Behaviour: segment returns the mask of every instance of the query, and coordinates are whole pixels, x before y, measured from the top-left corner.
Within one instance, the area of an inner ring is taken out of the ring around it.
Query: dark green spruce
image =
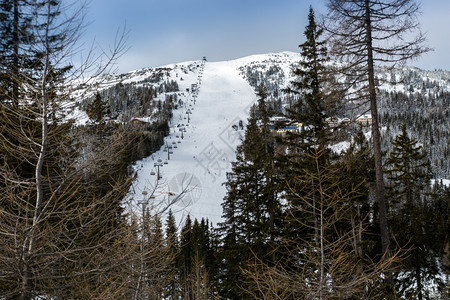
[[[427,155],[417,141],[409,136],[405,125],[401,125],[400,132],[392,142],[392,148],[386,162],[386,172],[388,180],[387,191],[387,198],[390,204],[388,214],[394,239],[408,254],[402,262],[404,268],[401,273],[397,274],[395,282],[399,293],[408,297],[417,297],[417,299],[428,299],[432,294],[426,283],[434,282],[441,285],[440,269],[437,263],[438,250],[430,239],[435,233],[432,225],[434,217],[430,191],[430,184],[431,174],[430,165]]]

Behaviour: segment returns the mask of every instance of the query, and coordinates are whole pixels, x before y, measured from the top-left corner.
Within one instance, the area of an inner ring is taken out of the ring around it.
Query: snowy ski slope
[[[257,100],[253,89],[239,73],[238,68],[242,63],[238,61],[226,62],[205,62],[203,72],[198,73],[198,95],[191,93],[183,107],[174,111],[170,134],[166,139],[166,145],[153,155],[136,163],[138,176],[129,194],[136,200],[150,199],[150,204],[162,204],[163,208],[169,201],[176,201],[171,208],[174,212],[178,223],[182,222],[189,213],[192,218],[207,218],[214,224],[220,221],[222,213],[221,203],[227,191],[223,185],[226,180],[226,172],[231,171],[231,162],[235,160],[235,151],[244,135],[244,130],[233,125],[238,125],[241,119],[245,125],[249,114],[249,108]],[[158,167],[161,179],[157,180]],[[143,191],[147,191],[147,195],[142,195]]]

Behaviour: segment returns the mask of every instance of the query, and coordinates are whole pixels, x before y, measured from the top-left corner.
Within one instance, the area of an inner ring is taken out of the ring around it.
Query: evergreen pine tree
[[[216,295],[215,288],[215,279],[216,275],[215,260],[211,238],[211,233],[207,222],[204,218],[200,222],[196,219],[192,222],[189,215],[181,232],[180,242],[180,246],[178,254],[178,268],[180,275],[180,281],[181,293],[183,299],[194,299],[211,298]]]
[[[179,291],[179,275],[177,267],[177,261],[179,246],[177,228],[175,223],[175,219],[171,210],[170,209],[166,221],[166,243],[167,259],[169,263],[168,271],[166,275],[166,281],[165,296],[169,299],[178,299]]]
[[[438,257],[440,271],[443,276],[441,276],[442,280],[439,284],[439,292],[442,299],[446,299],[450,297],[450,200],[450,187],[445,185],[440,182],[435,182],[433,191],[431,215],[432,217],[432,227],[431,231],[428,235],[428,245],[434,249]]]
[[[280,139],[280,143],[284,148],[278,158],[279,168],[283,172],[284,179],[287,183],[285,196],[289,204],[287,209],[288,213],[284,235],[288,236],[292,239],[306,234],[304,226],[301,230],[297,227],[298,220],[302,218],[310,218],[311,216],[304,215],[297,209],[298,205],[299,193],[316,193],[320,198],[315,182],[305,182],[297,179],[307,177],[307,174],[315,171],[317,162],[325,171],[330,163],[330,152],[328,148],[330,140],[330,131],[326,122],[325,87],[327,78],[324,64],[327,60],[327,51],[321,38],[322,30],[317,26],[313,9],[310,6],[308,17],[308,24],[305,29],[304,33],[306,40],[300,46],[302,58],[294,72],[295,80],[291,82],[288,92],[295,96],[295,100],[287,112],[287,117],[294,122],[302,123],[299,131],[287,132],[285,136]],[[315,157],[318,150],[322,154]]]
[[[378,239],[374,240],[379,232],[379,226],[373,217],[370,222],[366,220],[366,216],[377,212],[372,210],[373,204],[370,196],[374,189],[375,175],[373,165],[373,156],[370,145],[360,128],[349,147],[341,156],[339,163],[342,167],[342,188],[346,190],[356,189],[356,193],[353,197],[353,208],[350,212],[351,225],[354,236],[354,242],[355,252],[362,257],[367,255],[371,257],[375,256],[381,251],[375,246],[379,244]],[[358,225],[362,222],[367,222],[366,227],[366,231],[362,232]]]
[[[34,29],[31,20],[30,11],[32,4],[22,0],[5,0],[0,3],[0,103],[9,104],[13,107],[18,107],[20,98],[24,98],[19,95],[24,92],[21,82],[31,75],[31,70],[35,64],[36,56],[30,52],[34,38]]]
[[[194,299],[208,298],[212,298],[214,294],[214,290],[215,260],[211,242],[210,232],[208,222],[203,219],[199,222],[196,218],[192,227],[192,251],[193,249],[192,272],[191,276],[192,278]]]
[[[439,270],[436,264],[436,254],[428,238],[432,233],[432,218],[429,197],[425,192],[429,191],[430,181],[430,165],[426,154],[416,140],[410,138],[403,123],[401,127],[401,132],[392,142],[393,147],[386,162],[387,166],[388,185],[387,194],[390,205],[389,217],[394,238],[400,246],[410,250],[407,258],[402,262],[405,267],[402,274],[398,274],[396,282],[400,293],[406,297],[416,297],[420,299],[428,298],[430,293],[424,282],[439,281]]]
[[[103,124],[108,116],[110,116],[111,113],[108,106],[108,105],[109,104],[102,100],[102,98],[99,92],[97,92],[93,101],[87,105],[87,107],[86,112],[89,118],[96,124]]]
[[[240,298],[248,289],[242,270],[248,267],[248,263],[256,258],[266,262],[274,263],[277,258],[277,241],[279,237],[282,220],[281,206],[278,194],[278,178],[274,165],[274,142],[268,127],[268,119],[265,104],[266,94],[261,86],[258,92],[259,121],[258,121],[253,110],[247,127],[243,144],[238,147],[236,161],[232,163],[232,172],[227,174],[227,194],[222,205],[224,222],[220,224],[220,231],[223,248],[221,252],[223,256],[222,275],[222,292],[226,298]],[[261,126],[256,125],[260,122]]]
[[[287,92],[295,96],[296,101],[293,103],[292,107],[288,108],[287,115],[293,122],[300,122],[302,125],[302,130],[300,134],[296,134],[288,133],[287,140],[293,140],[293,143],[300,143],[300,147],[305,153],[312,144],[316,145],[316,140],[321,141],[318,143],[321,148],[326,148],[327,139],[326,122],[326,96],[324,91],[327,78],[326,73],[325,64],[328,60],[327,51],[324,40],[321,40],[322,30],[316,25],[314,10],[310,6],[308,17],[308,24],[305,29],[304,34],[306,39],[304,43],[300,44],[301,54],[302,58],[293,72],[295,79],[291,82]]]
[[[317,146],[325,152],[320,157],[320,165],[328,164],[329,154],[328,148],[330,136],[330,131],[326,121],[326,115],[327,107],[326,102],[329,95],[326,95],[325,88],[327,81],[326,70],[324,65],[328,59],[327,55],[327,51],[324,45],[325,41],[321,40],[322,30],[317,26],[313,9],[310,7],[308,18],[308,24],[305,29],[304,33],[306,41],[298,46],[301,50],[302,58],[294,72],[295,79],[291,82],[287,92],[294,96],[294,101],[291,106],[287,110],[286,116],[293,122],[297,122],[300,126],[298,131],[287,132],[285,136],[281,138],[279,143],[284,149],[278,157],[279,167],[283,172],[285,181],[289,183],[290,189],[295,186],[293,180],[295,176],[304,171],[315,167],[315,163],[311,155]],[[287,191],[288,196],[293,191]]]
[[[145,254],[146,256],[147,279],[146,286],[149,291],[148,298],[155,299],[162,299],[164,292],[164,281],[168,267],[168,261],[165,259],[167,255],[167,250],[164,246],[164,237],[161,220],[157,214],[153,216],[150,216],[149,221],[148,228],[146,232],[147,237],[146,244],[147,250]],[[150,210],[146,213],[150,215]]]
[[[180,240],[180,246],[178,262],[179,266],[180,274],[180,280],[181,294],[183,299],[194,300],[194,295],[192,277],[193,255],[193,248],[192,225],[192,221],[189,214],[186,219],[185,223],[181,231]]]
[[[386,162],[389,168],[386,171],[388,179],[390,182],[389,194],[391,203],[391,210],[394,211],[409,203],[418,202],[423,196],[422,191],[429,185],[431,173],[429,168],[430,164],[427,158],[427,154],[423,151],[417,140],[410,138],[406,130],[406,126],[404,123],[400,128],[401,132],[392,142],[392,149]]]

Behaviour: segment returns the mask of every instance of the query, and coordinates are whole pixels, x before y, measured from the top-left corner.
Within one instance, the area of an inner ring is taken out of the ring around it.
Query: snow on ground
[[[165,140],[167,144],[151,156],[136,163],[139,173],[129,194],[136,200],[140,200],[144,197],[148,198],[153,195],[152,203],[166,203],[177,199],[172,208],[179,223],[189,214],[194,219],[208,218],[214,225],[221,221],[222,210],[221,203],[227,191],[223,185],[226,180],[226,173],[231,170],[231,162],[235,160],[235,148],[240,144],[244,134],[244,130],[240,128],[236,130],[231,126],[238,125],[241,119],[246,124],[249,113],[249,108],[257,100],[253,88],[239,75],[238,66],[243,62],[233,61],[227,62],[205,62],[203,73],[198,71],[199,92],[197,97],[191,93],[183,107],[174,111],[170,134]],[[161,179],[157,181],[157,172],[158,168],[155,164],[159,164]],[[172,146],[172,154],[163,150],[167,146]],[[181,196],[183,190],[188,190],[185,194]],[[142,194],[143,190],[147,192],[146,196]],[[180,132],[183,131],[183,139]]]
[[[345,141],[338,143],[331,146],[330,147],[330,148],[334,153],[339,154],[340,154],[345,151],[350,147],[350,142],[346,141]]]
[[[432,179],[431,182],[432,185],[435,185],[436,182],[438,182],[446,186],[450,187],[450,179]]]

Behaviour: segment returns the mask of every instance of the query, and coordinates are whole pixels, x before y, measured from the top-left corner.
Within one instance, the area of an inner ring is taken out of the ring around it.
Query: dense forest
[[[440,70],[432,71],[426,71],[411,67],[399,67],[389,68],[380,66],[376,70],[377,77],[380,83],[378,98],[379,106],[380,123],[383,129],[383,148],[388,150],[392,140],[399,131],[400,126],[405,123],[411,135],[422,143],[429,156],[432,167],[433,178],[449,178],[450,160],[446,158],[449,152],[448,146],[450,142],[448,138],[449,134],[448,127],[450,121],[449,108],[449,95],[448,85],[450,78],[449,72]],[[240,67],[240,72],[256,90],[259,84],[265,85],[268,95],[268,109],[275,115],[281,115],[285,113],[285,108],[290,105],[294,99],[290,94],[285,91],[292,77],[291,71],[295,66],[290,59],[286,58],[281,55],[258,63],[252,63]],[[356,101],[350,104],[344,101],[335,107],[330,116],[342,119],[347,118],[353,121],[360,116],[368,113],[368,105],[362,101]],[[327,64],[327,68],[333,69],[333,65]],[[369,127],[363,130],[369,132]]]
[[[222,222],[213,226],[208,220],[187,218],[179,225],[172,212],[172,204],[130,200],[126,197],[135,176],[134,162],[151,154],[163,145],[175,109],[184,105],[177,81],[170,79],[168,68],[159,68],[139,82],[129,83],[119,75],[102,75],[108,64],[93,72],[90,82],[79,83],[88,65],[77,68],[68,63],[80,32],[82,13],[65,7],[63,0],[8,0],[0,3],[0,299],[406,299],[447,299],[450,295],[450,188],[433,178],[450,178],[448,74],[443,71],[441,78],[423,75],[423,71],[414,68],[387,66],[394,61],[401,62],[426,52],[420,37],[402,46],[403,34],[410,34],[415,22],[401,22],[417,13],[416,1],[368,1],[343,4],[339,1],[329,0],[328,23],[318,24],[313,9],[309,10],[303,41],[299,46],[302,59],[287,68],[272,61],[244,66],[239,71],[255,90],[257,101],[250,109],[243,142],[236,150],[236,158],[224,184],[228,193],[222,201]],[[123,45],[119,42],[109,56],[109,63],[122,51]],[[85,123],[70,118],[72,111],[84,112]],[[334,151],[334,144],[347,141],[348,147],[342,151]],[[394,43],[375,44],[383,37],[397,39]],[[371,115],[364,124],[357,121],[357,116]],[[295,130],[276,131],[295,124]],[[186,75],[195,64],[179,71]],[[75,13],[71,17],[64,13],[64,9]],[[345,30],[359,33],[351,37]],[[283,121],[274,125],[274,118]]]

